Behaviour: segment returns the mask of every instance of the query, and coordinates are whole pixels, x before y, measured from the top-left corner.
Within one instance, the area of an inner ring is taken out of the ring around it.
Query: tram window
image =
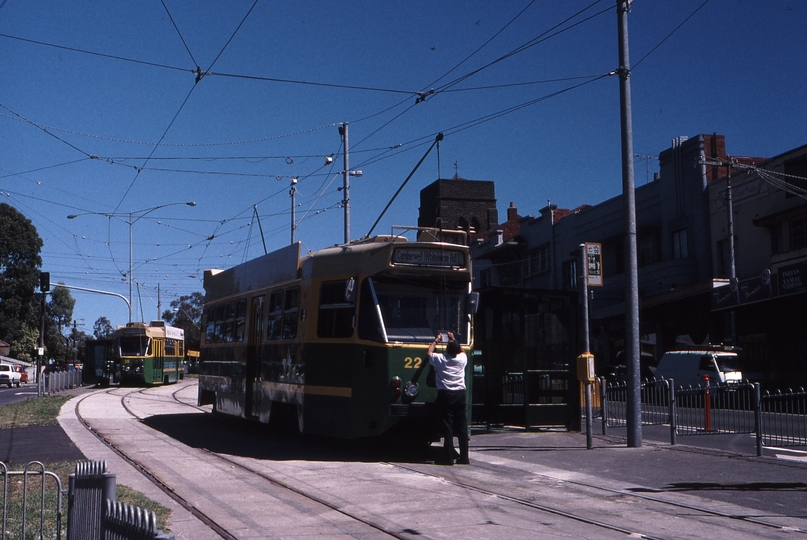
[[[346,294],[350,280],[323,282],[320,291],[320,299],[317,323],[317,336],[323,338],[334,337],[341,338],[352,337],[354,330],[355,304],[355,294]]]
[[[461,343],[467,343],[466,331],[467,327],[467,291],[464,284],[417,282],[398,280],[391,278],[372,278],[388,341],[412,341],[421,342],[433,340],[437,331],[452,331]]]
[[[221,336],[221,341],[228,343],[233,341],[233,332],[235,321],[235,302],[228,302],[225,307],[225,318],[223,328],[223,332]]]
[[[118,340],[118,347],[120,356],[137,356],[139,357],[151,355],[151,339],[143,335],[141,336],[121,336]]]
[[[246,304],[246,299],[244,298],[237,301],[236,306],[233,341],[238,342],[244,342],[245,326]]]
[[[282,327],[282,339],[292,339],[296,337],[297,331],[299,306],[300,292],[300,287],[295,287],[285,290],[285,296],[284,309]]]
[[[281,336],[282,315],[283,307],[283,290],[279,290],[271,293],[269,300],[269,305],[268,309],[269,313],[267,323],[267,340],[278,340]]]
[[[176,356],[176,341],[172,339],[165,339],[165,349],[164,354],[167,356]]]
[[[384,342],[384,335],[382,331],[382,324],[379,318],[377,307],[373,299],[373,293],[371,289],[371,279],[365,279],[361,287],[361,296],[359,312],[359,319],[358,330],[360,338],[376,341]]]
[[[209,307],[206,311],[206,326],[205,339],[206,343],[215,343],[215,307]]]
[[[224,335],[224,323],[225,305],[220,305],[216,306],[215,325],[214,342],[218,343],[224,341],[222,336]]]

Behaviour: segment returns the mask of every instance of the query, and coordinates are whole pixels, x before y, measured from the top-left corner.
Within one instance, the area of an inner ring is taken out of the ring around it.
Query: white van
[[[673,379],[676,387],[681,386],[685,387],[690,386],[705,385],[705,376],[709,377],[710,384],[724,384],[739,383],[742,379],[742,374],[737,368],[737,353],[728,351],[694,350],[687,350],[683,351],[670,351],[663,355],[656,369],[656,378]]]

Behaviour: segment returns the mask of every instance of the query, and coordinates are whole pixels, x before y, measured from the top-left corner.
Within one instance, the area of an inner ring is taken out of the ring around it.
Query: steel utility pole
[[[350,240],[350,216],[349,177],[348,133],[348,123],[342,123],[339,128],[339,132],[343,139],[344,168],[343,173],[343,196],[344,218],[344,243],[347,244]]]
[[[701,158],[698,164],[718,167],[725,166],[727,171],[726,178],[726,194],[725,198],[727,213],[727,229],[729,256],[729,284],[732,290],[732,294],[736,295],[737,300],[739,299],[738,284],[736,273],[736,263],[733,212],[733,202],[731,178],[731,168],[736,165],[736,160],[728,158],[724,160],[717,158],[712,159],[708,158]],[[729,320],[732,346],[737,347],[736,316],[735,310],[732,308],[729,313]]]
[[[640,375],[640,346],[636,217],[633,158],[632,121],[630,87],[630,70],[627,16],[630,6],[630,0],[617,0],[619,53],[620,105],[622,161],[623,203],[625,234],[626,269],[625,280],[625,352],[627,371],[627,443],[629,447],[640,447],[642,442]]]
[[[291,179],[290,195],[291,197],[291,244],[294,244],[296,241],[296,185],[298,180],[296,177]]]

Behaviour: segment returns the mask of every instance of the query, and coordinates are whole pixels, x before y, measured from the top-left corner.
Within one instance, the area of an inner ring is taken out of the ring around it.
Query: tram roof
[[[204,274],[204,286],[208,303],[222,298],[268,287],[301,278],[323,273],[332,274],[362,272],[373,273],[389,267],[391,255],[394,247],[405,245],[414,248],[420,247],[426,249],[438,248],[446,251],[461,252],[463,257],[463,268],[467,263],[467,246],[442,242],[426,241],[410,242],[405,236],[391,235],[381,235],[327,248],[301,256],[301,243],[296,243],[225,270],[206,270]]]

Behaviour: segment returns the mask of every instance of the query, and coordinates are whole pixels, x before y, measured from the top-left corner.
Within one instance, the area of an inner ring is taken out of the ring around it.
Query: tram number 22
[[[423,362],[422,358],[418,357],[413,358],[411,357],[406,357],[404,360],[405,366],[404,364],[405,369],[420,369]]]

